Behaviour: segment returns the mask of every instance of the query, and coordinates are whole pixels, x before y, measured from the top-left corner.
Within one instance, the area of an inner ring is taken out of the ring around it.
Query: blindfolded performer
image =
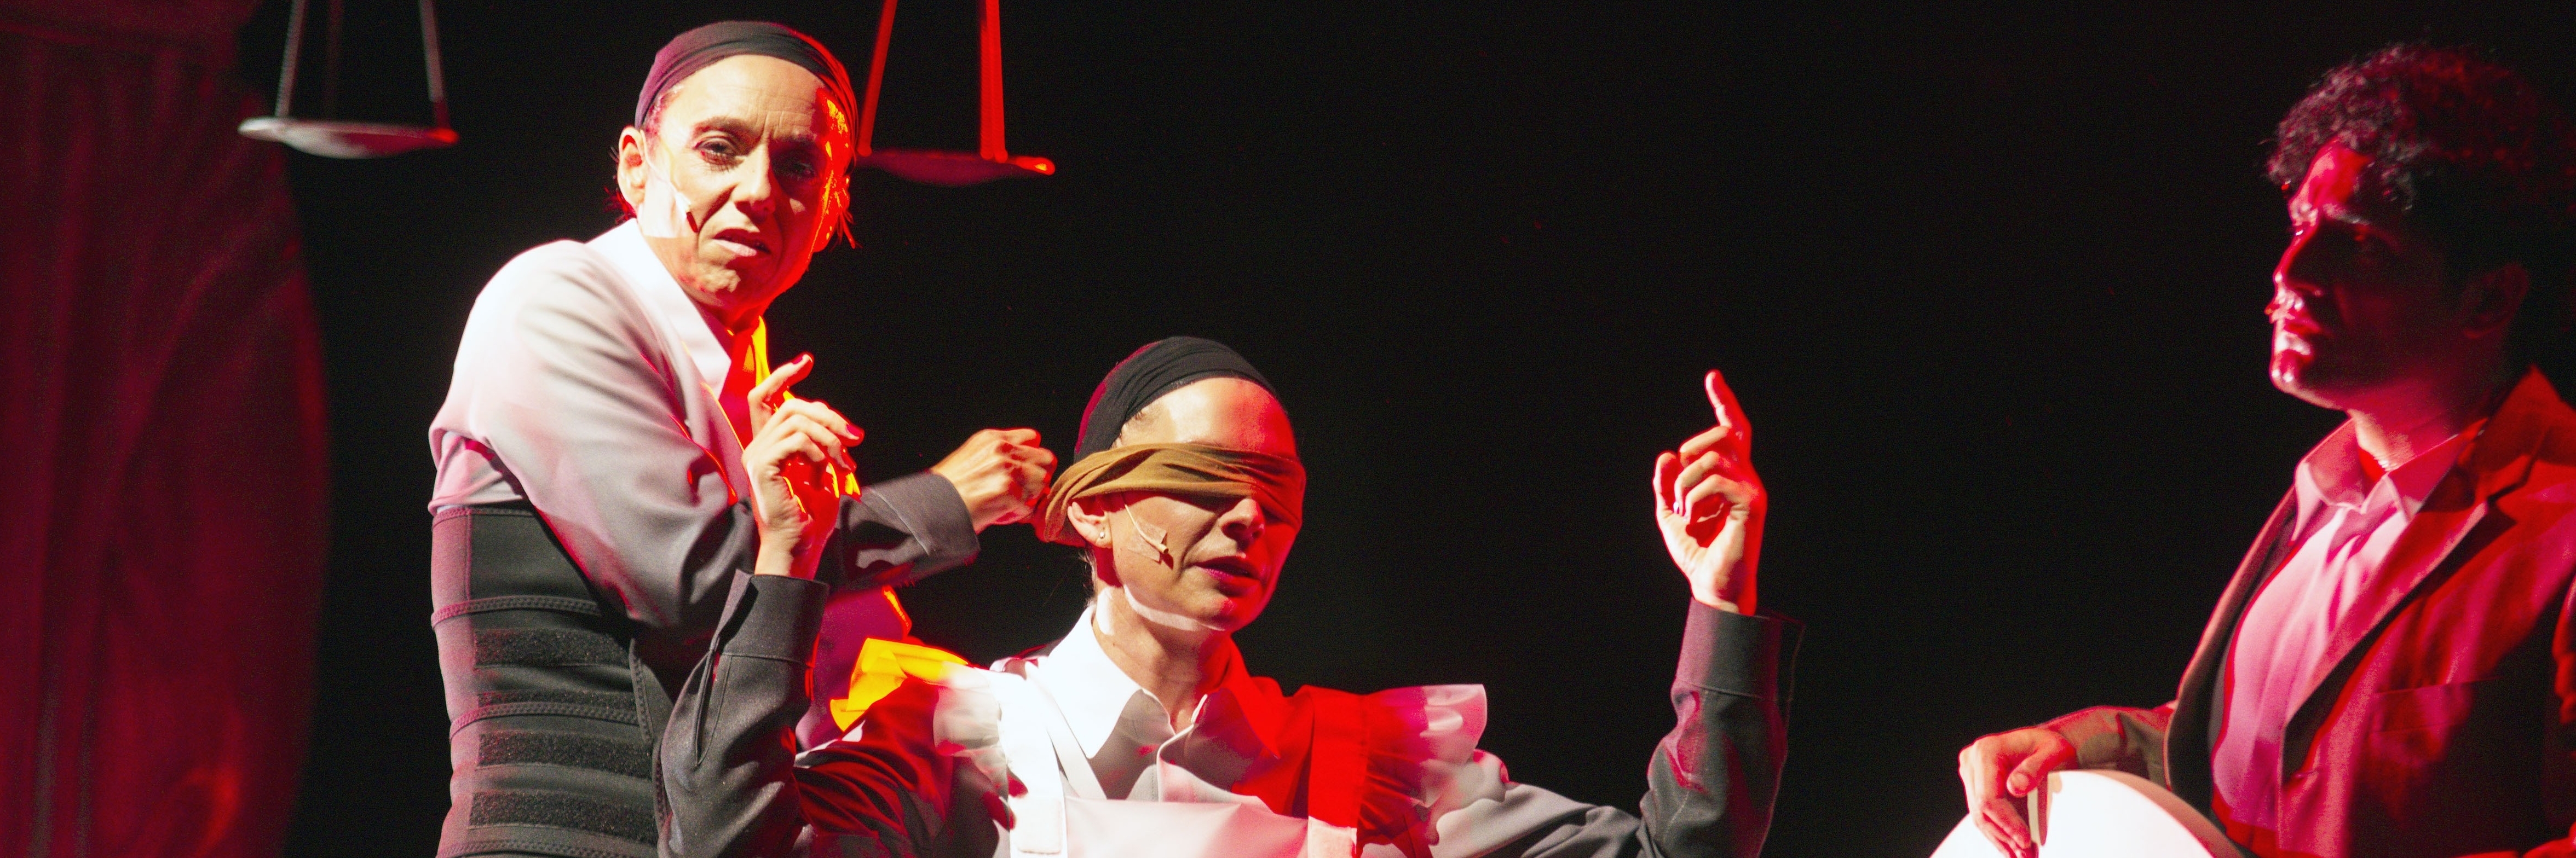
[[[794,760],[784,733],[805,705],[806,664],[825,587],[787,575],[744,575],[712,647],[680,693],[659,763],[670,811],[665,850],[676,855],[772,855],[806,847],[819,854],[976,856],[1753,855],[1761,848],[1782,757],[1786,669],[1798,627],[1751,613],[1765,498],[1749,463],[1746,421],[1714,372],[1707,383],[1719,425],[1660,458],[1654,470],[1657,523],[1694,593],[1672,699],[1679,722],[1651,757],[1641,813],[1583,804],[1508,778],[1500,760],[1476,748],[1487,717],[1482,686],[1426,686],[1359,695],[1308,686],[1292,696],[1248,671],[1232,639],[1270,600],[1301,522],[1305,476],[1289,419],[1263,377],[1227,347],[1176,337],[1146,346],[1118,365],[1093,394],[1072,464],[1032,518],[1042,537],[1086,549],[1095,598],[1062,640],[983,671],[927,655],[901,658],[847,736]],[[745,450],[768,516],[815,522],[822,509],[788,466],[824,461],[820,432],[781,427]]]
[[[635,216],[587,243],[555,242],[524,252],[498,272],[477,298],[459,346],[450,393],[429,432],[438,471],[434,499],[434,613],[452,728],[452,800],[439,855],[534,854],[586,858],[653,856],[659,838],[649,760],[673,688],[705,650],[735,573],[752,569],[759,544],[741,453],[758,408],[812,368],[803,357],[771,375],[764,347],[763,311],[805,273],[810,257],[843,227],[855,110],[845,71],[819,43],[778,24],[728,21],[685,32],[660,51],[617,147],[617,190]],[[794,419],[829,428],[831,540],[800,544],[794,565],[819,582],[857,592],[914,579],[971,559],[982,527],[1021,518],[1043,490],[1052,459],[1029,430],[983,431],[930,472],[857,489],[845,450],[860,434],[819,402],[786,402]]]

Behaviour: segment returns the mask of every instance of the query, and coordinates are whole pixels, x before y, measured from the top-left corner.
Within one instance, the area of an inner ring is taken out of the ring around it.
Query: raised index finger
[[[758,383],[748,394],[748,401],[755,406],[766,405],[777,401],[790,386],[802,380],[810,374],[814,362],[811,354],[803,354],[787,364],[779,367]]]
[[[1745,445],[1749,446],[1750,426],[1734,395],[1717,369],[1711,369],[1704,378],[1704,387],[1719,425],[1732,428]]]

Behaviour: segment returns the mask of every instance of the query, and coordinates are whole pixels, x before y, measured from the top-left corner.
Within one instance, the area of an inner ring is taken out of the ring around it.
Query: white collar
[[[732,366],[732,357],[727,345],[733,337],[714,315],[691,298],[647,245],[636,221],[629,219],[592,240],[589,245],[610,260],[638,298],[677,336],[699,378],[713,393],[720,394]]]
[[[2359,459],[2367,454],[2359,448],[2352,423],[2346,422],[2303,458],[2294,472],[2294,487],[2301,506],[2301,531],[2325,517],[2319,513],[2334,506],[2372,507],[2389,503],[2410,520],[2459,461],[2484,425],[2482,420],[2387,471],[2376,482],[2366,477]]]
[[[1069,632],[1045,655],[1033,660],[1032,680],[1043,687],[1057,704],[1082,747],[1086,757],[1096,755],[1112,733],[1131,699],[1140,694],[1155,699],[1112,661],[1101,646],[1093,623],[1096,604],[1086,607]]]

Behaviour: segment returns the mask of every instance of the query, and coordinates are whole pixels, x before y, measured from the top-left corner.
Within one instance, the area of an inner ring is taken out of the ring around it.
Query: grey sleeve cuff
[[[2163,782],[2163,755],[2165,734],[2170,721],[2170,713],[2162,710],[2097,705],[2039,725],[2058,732],[2076,746],[2079,765],[2088,768],[2115,768]]]
[[[924,472],[866,486],[858,498],[842,500],[839,525],[834,535],[835,557],[827,562],[833,569],[826,582],[843,587],[900,586],[971,561],[981,548],[971,515],[952,483],[937,474]]]
[[[953,483],[938,474],[925,471],[875,484],[862,493],[862,503],[882,510],[880,516],[903,523],[925,553],[914,565],[923,576],[971,561],[980,550],[980,539],[971,514]]]
[[[954,485],[945,477],[926,471],[868,486],[862,493],[861,503],[880,508],[892,520],[903,522],[928,553],[920,564],[942,568],[973,558],[980,548],[980,538],[974,526],[972,516]]]
[[[1791,692],[1791,669],[1803,627],[1799,622],[1774,615],[1746,616],[1691,601],[1675,682],[1717,692],[1778,701],[1785,707]]]
[[[810,660],[821,625],[823,610],[831,588],[820,582],[781,575],[757,575],[739,572],[732,603],[727,612],[728,627],[720,632],[724,639],[720,652],[729,655],[769,658],[805,664]]]

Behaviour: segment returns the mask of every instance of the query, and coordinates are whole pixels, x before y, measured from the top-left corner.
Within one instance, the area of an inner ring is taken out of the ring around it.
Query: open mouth
[[[2314,316],[2309,313],[2303,302],[2293,299],[2278,299],[2266,310],[2275,330],[2275,349],[2312,354],[2315,342],[2328,337],[2323,327]]]
[[[720,245],[724,245],[738,256],[751,256],[772,253],[774,249],[766,237],[754,231],[738,228],[721,231],[714,237],[714,241]]]
[[[2332,338],[2314,319],[2302,314],[2285,314],[2276,321],[2275,349],[2313,355],[2318,343]]]
[[[1253,565],[1246,559],[1238,557],[1220,557],[1201,562],[1197,566],[1223,579],[1232,578],[1247,583],[1258,584],[1259,577]]]
[[[2323,333],[2322,327],[2313,319],[2302,313],[2285,313],[2277,318],[2277,325],[2282,332],[2303,338],[2313,338]]]
[[[2266,315],[2281,331],[2305,337],[2320,333],[2323,329],[2305,307],[2305,302],[2298,296],[2284,292],[2276,295],[2271,304],[2266,307]]]

